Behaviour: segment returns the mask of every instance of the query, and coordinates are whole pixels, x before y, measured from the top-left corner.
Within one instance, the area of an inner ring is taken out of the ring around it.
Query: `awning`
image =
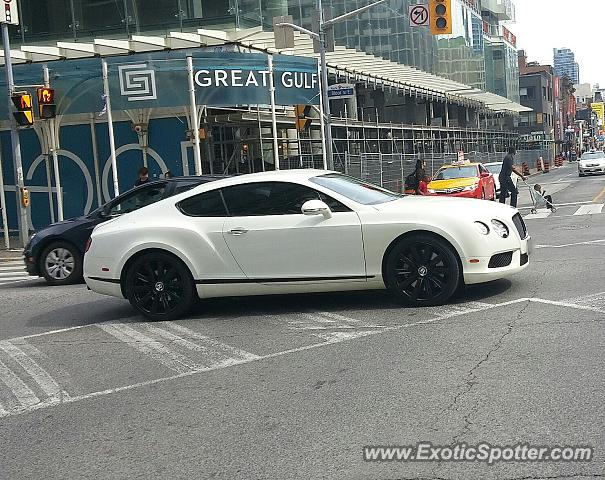
[[[94,39],[92,43],[57,42],[55,46],[25,46],[11,51],[11,58],[15,64],[42,62],[79,58],[112,56],[175,49],[198,48],[204,46],[212,46],[234,44],[253,50],[317,58],[313,48],[313,41],[307,36],[295,31],[295,48],[281,51],[276,50],[273,33],[257,27],[243,30],[216,30],[200,29],[195,32],[171,32],[164,36],[133,35],[130,40]],[[474,107],[495,113],[517,114],[533,110],[501,96],[487,92],[408,66],[400,64],[349,48],[338,46],[334,51],[327,54],[328,67],[334,75],[357,81],[372,83],[388,89],[393,89],[432,100],[448,101],[455,104]],[[4,65],[4,57],[0,51],[0,64]]]

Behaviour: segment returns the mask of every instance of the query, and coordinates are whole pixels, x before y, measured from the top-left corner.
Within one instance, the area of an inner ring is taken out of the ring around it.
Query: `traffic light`
[[[303,132],[309,130],[310,126],[311,126],[312,120],[309,116],[310,115],[311,107],[310,105],[296,105],[295,108],[296,124],[296,128],[299,132]]]
[[[23,126],[32,126],[34,123],[34,118],[32,98],[31,94],[25,93],[16,93],[11,96],[11,99],[17,111],[13,113],[18,125]]]
[[[38,103],[39,115],[41,119],[51,119],[56,117],[56,106],[54,102],[55,92],[52,88],[43,87],[37,89],[37,97]]]
[[[452,34],[452,9],[451,0],[429,0],[430,31],[434,35]]]

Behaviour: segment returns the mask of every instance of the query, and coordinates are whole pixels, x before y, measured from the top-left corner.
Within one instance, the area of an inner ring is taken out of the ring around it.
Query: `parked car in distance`
[[[85,245],[95,226],[108,220],[185,191],[204,183],[223,178],[224,176],[207,175],[198,177],[194,176],[178,177],[153,181],[131,189],[86,215],[52,224],[38,231],[31,236],[23,252],[26,270],[31,275],[44,277],[49,285],[65,285],[83,281],[82,268]]]
[[[496,190],[494,181],[494,177],[482,163],[472,163],[467,161],[465,162],[455,162],[449,165],[445,165],[439,169],[428,186],[428,195],[443,195],[457,197],[472,198],[492,200],[496,200]]]
[[[496,191],[496,198],[499,198],[500,192],[500,186],[499,175],[502,168],[503,162],[491,162],[483,164],[492,174],[494,178],[494,182]],[[511,178],[516,188],[519,180],[518,175],[513,172]]]
[[[578,171],[579,177],[596,174],[605,173],[605,153],[602,151],[592,150],[592,151],[583,153],[580,158],[578,164]]]

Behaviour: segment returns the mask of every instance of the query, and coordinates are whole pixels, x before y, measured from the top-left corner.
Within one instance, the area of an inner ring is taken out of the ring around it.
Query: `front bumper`
[[[23,257],[25,269],[30,276],[40,276],[40,272],[38,263],[33,255],[31,251],[26,249],[23,253]]]
[[[585,168],[579,167],[578,170],[579,174],[586,175],[596,174],[600,174],[605,173],[605,166],[600,166],[598,167],[583,167]]]
[[[432,193],[429,195],[436,196],[456,197],[461,198],[471,198],[475,199],[477,198],[481,198],[481,189],[476,189],[471,191],[463,191],[454,193],[438,192]]]
[[[509,265],[497,268],[489,268],[490,261],[493,256],[483,257],[463,258],[462,260],[464,273],[463,273],[465,284],[475,284],[487,282],[508,277],[524,270],[529,266],[531,256],[533,252],[533,240],[530,236],[525,239],[520,241],[520,244],[514,249],[507,250],[512,252],[512,259]],[[506,252],[494,252],[494,255]],[[480,262],[475,263],[476,259]]]

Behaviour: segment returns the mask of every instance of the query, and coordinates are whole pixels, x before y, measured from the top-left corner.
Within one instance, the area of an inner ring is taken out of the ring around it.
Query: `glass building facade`
[[[274,16],[292,14],[295,22],[308,28],[312,27],[312,17],[316,7],[317,0],[37,0],[22,0],[20,4],[22,25],[12,29],[15,45],[48,43],[56,40],[75,41],[89,41],[93,38],[123,38],[135,34],[164,34],[170,31],[193,31],[198,28],[247,28],[261,25],[270,29]],[[337,25],[335,31],[336,43],[451,79],[481,89],[486,88],[486,76],[481,13],[475,2],[468,0],[453,0],[453,34],[435,37],[425,28],[411,28],[407,17],[409,5],[421,3],[417,0],[398,0],[379,6],[355,18]],[[331,7],[334,17],[367,4],[366,0],[324,0],[324,6]]]

